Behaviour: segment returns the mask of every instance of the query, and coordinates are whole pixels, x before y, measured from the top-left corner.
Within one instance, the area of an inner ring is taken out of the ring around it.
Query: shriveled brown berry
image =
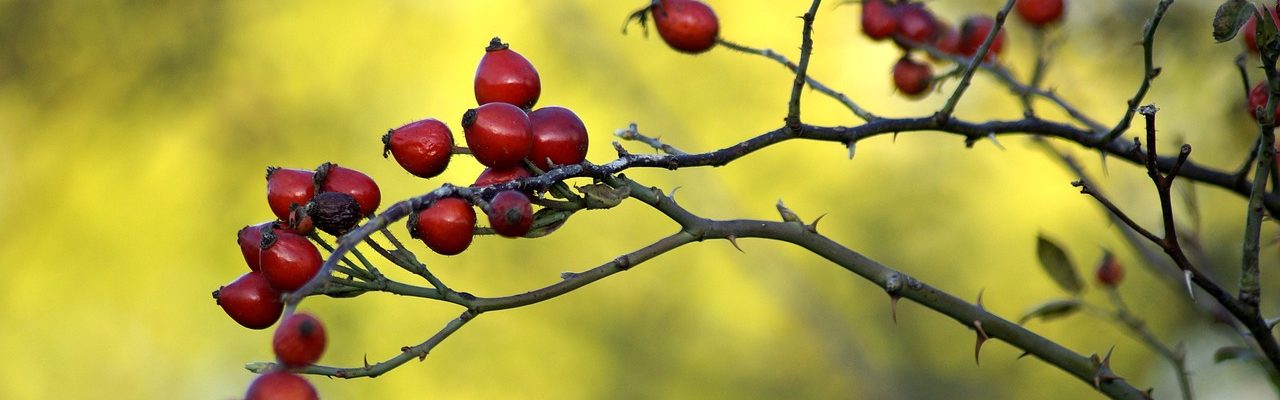
[[[358,224],[362,216],[360,206],[354,197],[345,193],[335,192],[323,192],[314,196],[311,202],[307,205],[306,210],[316,228],[335,236],[340,236],[349,231]]]

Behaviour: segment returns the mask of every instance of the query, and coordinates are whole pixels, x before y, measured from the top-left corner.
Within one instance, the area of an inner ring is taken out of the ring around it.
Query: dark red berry
[[[296,313],[286,318],[274,333],[272,345],[275,354],[280,363],[287,367],[301,367],[315,363],[321,357],[326,346],[326,334],[323,324],[313,316],[303,313]]]
[[[318,395],[315,389],[306,379],[294,374],[284,371],[273,371],[261,375],[252,382],[245,396],[245,400],[318,400]]]
[[[1118,285],[1124,276],[1124,268],[1116,259],[1113,254],[1107,252],[1098,266],[1095,271],[1096,278],[1101,285],[1113,287]]]
[[[536,70],[527,59],[504,44],[498,37],[493,37],[476,70],[474,81],[474,91],[478,105],[500,102],[531,110],[539,98],[541,89],[539,76]]]
[[[362,215],[371,215],[376,211],[381,199],[380,190],[375,181],[364,173],[337,165],[333,163],[326,163],[317,168],[315,177],[317,185],[324,192],[338,192],[347,194],[353,197],[359,205]]]
[[[288,232],[279,231],[268,233],[264,232],[264,245],[261,256],[261,272],[274,289],[284,292],[296,290],[304,285],[315,276],[322,266],[323,260],[318,250],[307,238]]]
[[[588,134],[585,126],[579,117],[572,111],[563,107],[551,106],[541,108],[532,112],[529,116],[532,133],[532,144],[530,153],[528,157],[537,167],[545,171],[551,169],[548,159],[555,165],[563,165],[576,164],[584,161],[588,148]]]
[[[950,55],[959,56],[963,55],[960,50],[960,39],[959,32],[951,26],[943,25],[940,29],[934,45],[937,49],[946,54]]]
[[[500,168],[515,166],[528,155],[532,145],[531,127],[527,114],[518,107],[505,103],[488,103],[466,112],[463,117],[462,122],[466,142],[476,160],[486,166]]]
[[[863,33],[875,40],[882,40],[890,37],[897,31],[898,18],[894,7],[888,5],[882,0],[864,0],[861,16],[861,28]]]
[[[1269,91],[1265,80],[1260,82],[1251,89],[1248,96],[1248,102],[1246,110],[1250,116],[1256,120],[1257,115],[1256,110],[1265,108],[1268,100]],[[1276,113],[1274,114],[1277,121],[1280,121],[1280,107],[1278,107]]]
[[[430,206],[411,216],[408,223],[411,236],[420,239],[432,250],[442,255],[455,255],[464,251],[471,244],[476,218],[474,210],[468,202],[462,199],[451,197],[438,200]]]
[[[476,179],[472,186],[485,186],[502,183],[518,179],[527,178],[532,176],[530,172],[521,166],[516,166],[503,169],[486,168]]]
[[[454,144],[453,135],[447,126],[440,121],[432,118],[413,122],[389,131],[383,137],[384,149],[383,156],[393,155],[396,161],[407,171],[416,176],[424,178],[431,178],[439,175],[446,169],[450,160]]]
[[[1259,50],[1256,38],[1256,24],[1257,22],[1254,15],[1250,15],[1246,23],[1241,29],[1240,33],[1243,37],[1245,49],[1254,54],[1257,54]],[[1273,20],[1280,24],[1280,15],[1277,14],[1277,7],[1264,7],[1271,16]]]
[[[910,44],[925,44],[933,42],[939,31],[939,24],[933,14],[920,3],[903,3],[895,6],[898,17],[895,36],[895,40],[904,48],[908,48]]]
[[[335,236],[341,236],[357,225],[362,217],[360,206],[354,198],[346,193],[334,192],[323,192],[316,195],[306,208],[306,212],[316,228]]]
[[[267,199],[272,212],[281,220],[288,221],[289,213],[293,204],[300,206],[305,205],[315,193],[315,189],[312,171],[293,169],[287,169],[270,166],[267,170]]]
[[[281,294],[271,286],[260,272],[250,272],[241,276],[229,284],[221,287],[213,293],[213,297],[218,305],[235,321],[246,328],[255,329],[264,329],[272,325],[281,315],[283,308],[281,300]]]
[[[1062,17],[1065,6],[1064,4],[1065,0],[1018,0],[1014,7],[1017,14],[1022,20],[1035,27],[1039,28],[1049,24],[1058,22]]]
[[[911,97],[919,97],[928,92],[932,84],[933,79],[932,70],[928,64],[915,61],[907,57],[903,57],[893,66],[893,80],[898,91]]]
[[[487,215],[494,232],[505,237],[519,237],[527,233],[532,224],[532,208],[529,198],[522,193],[508,190],[500,192],[490,200]]]
[[[661,0],[651,10],[657,30],[665,42],[672,48],[678,51],[691,54],[703,53],[711,49],[716,43],[719,31],[718,19],[712,8],[702,2],[691,0]]]
[[[990,32],[995,26],[995,20],[990,17],[983,15],[976,15],[968,18],[964,21],[960,33],[960,50],[963,55],[970,57],[975,55]],[[984,60],[989,61],[994,60],[994,55],[1001,53],[1006,34],[1001,28],[988,50],[988,57]]]
[[[262,234],[262,229],[271,229],[275,223],[274,221],[270,221],[250,226],[246,226],[237,232],[237,241],[245,260],[251,271],[258,271],[260,268],[260,261]]]

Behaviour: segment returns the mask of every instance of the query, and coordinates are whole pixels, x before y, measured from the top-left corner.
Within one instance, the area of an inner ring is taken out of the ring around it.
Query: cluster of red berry
[[[361,172],[328,162],[313,171],[272,167],[267,170],[267,201],[277,219],[242,228],[236,238],[250,271],[212,293],[216,301],[233,320],[249,329],[264,329],[274,324],[283,313],[283,294],[301,289],[321,270],[324,259],[310,238],[318,240],[315,229],[340,237],[376,212],[382,197],[375,181]],[[465,112],[461,122],[469,152],[486,167],[472,186],[486,186],[532,176],[537,172],[584,161],[588,147],[588,130],[576,114],[565,107],[550,106],[533,110],[541,91],[539,75],[530,62],[495,37],[486,49],[475,74],[474,89],[478,107]],[[409,233],[440,255],[454,255],[463,252],[471,243],[477,219],[472,202],[486,210],[492,230],[503,237],[525,236],[533,222],[533,207],[528,193],[506,189],[486,199],[454,197],[440,199],[409,217]],[[311,315],[298,313],[287,317],[275,333],[273,345],[281,369],[259,376],[249,388],[247,399],[285,398],[314,399],[317,393],[308,381],[288,371],[317,361],[325,346],[324,326]],[[434,178],[446,169],[453,154],[460,152],[447,125],[429,117],[391,130],[382,137],[384,156],[392,156],[406,171],[423,178]]]
[[[963,21],[958,31],[950,25],[940,20],[922,3],[894,0],[864,0],[861,17],[861,28],[863,33],[874,40],[892,39],[905,53],[892,68],[894,84],[898,91],[912,98],[922,97],[933,85],[935,79],[930,64],[912,58],[911,51],[923,45],[932,46],[944,54],[963,57],[974,57],[985,40],[995,26],[995,20],[985,15],[970,16]],[[1037,29],[1060,20],[1063,14],[1065,0],[1017,0],[1015,11],[1026,22]],[[1002,29],[991,44],[983,60],[987,63],[994,63],[1003,50],[1006,33]]]

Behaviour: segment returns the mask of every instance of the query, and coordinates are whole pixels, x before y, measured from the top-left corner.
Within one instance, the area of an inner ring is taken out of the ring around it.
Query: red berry
[[[862,32],[874,40],[882,40],[891,37],[897,29],[898,19],[895,8],[888,5],[882,0],[864,0],[861,16],[861,24]]]
[[[272,325],[281,315],[283,308],[280,293],[270,285],[260,272],[250,272],[241,276],[231,283],[221,287],[213,293],[213,297],[218,305],[235,321],[246,328],[255,329],[264,329]]]
[[[502,183],[518,179],[527,178],[532,176],[530,172],[524,168],[519,166],[502,169],[486,168],[476,179],[472,186],[485,186]]]
[[[274,289],[284,292],[292,291],[301,287],[314,277],[323,264],[323,260],[318,250],[308,239],[302,236],[288,232],[273,232],[264,240],[267,244],[262,251],[261,258],[261,272]]]
[[[970,17],[964,21],[960,33],[960,49],[962,54],[968,57],[974,56],[985,40],[990,31],[994,28],[995,22],[993,18],[983,15],[976,15]],[[1006,35],[1003,29],[1001,29],[989,48],[987,55],[986,61],[990,61],[994,60],[994,56],[999,54],[1003,48],[1003,44]]]
[[[316,179],[322,191],[344,193],[354,198],[359,205],[361,214],[366,216],[374,213],[379,205],[381,197],[379,188],[374,180],[367,175],[358,171],[346,168],[333,163],[326,163],[317,168]]]
[[[455,255],[462,252],[470,245],[476,220],[476,216],[474,210],[468,202],[462,199],[450,197],[438,200],[430,206],[411,216],[408,222],[411,237],[419,238],[432,250],[442,255]]]
[[[300,206],[305,205],[313,197],[315,190],[313,172],[299,169],[286,169],[271,166],[267,170],[267,197],[270,208],[278,219],[288,221],[289,213],[293,204]]]
[[[260,267],[260,261],[262,233],[262,229],[270,229],[276,223],[273,221],[268,221],[256,225],[246,226],[237,232],[237,241],[245,260],[251,271],[258,271]]]
[[[1107,252],[1098,266],[1095,271],[1096,278],[1101,285],[1114,287],[1119,284],[1125,273],[1123,267],[1115,258],[1113,254]]]
[[[496,234],[506,237],[519,237],[527,233],[532,224],[532,208],[529,198],[522,193],[515,191],[502,191],[493,197],[489,204],[489,209],[487,213],[491,226]]]
[[[915,61],[907,57],[903,57],[893,66],[893,78],[896,88],[901,92],[911,97],[918,97],[926,93],[931,87],[933,78],[931,68],[928,64]]]
[[[424,178],[430,178],[440,175],[446,168],[450,160],[454,144],[453,135],[447,126],[438,120],[432,118],[413,122],[389,131],[383,136],[384,150],[384,158],[389,154],[394,156],[395,160],[407,171],[416,176]]]
[[[579,117],[572,111],[563,107],[552,106],[540,108],[529,114],[532,136],[532,144],[529,159],[539,168],[545,171],[550,169],[550,165],[547,160],[556,165],[566,165],[579,163],[585,160],[588,147],[588,134],[585,126]]]
[[[540,79],[536,70],[527,59],[504,44],[498,37],[493,37],[476,70],[474,81],[474,91],[478,106],[496,102],[505,103],[528,109],[532,108],[540,96]]]
[[[273,337],[273,350],[279,362],[287,367],[301,367],[315,363],[321,356],[326,346],[326,334],[323,324],[313,316],[303,313],[296,313],[285,319],[277,329]]]
[[[958,32],[950,26],[944,25],[942,26],[935,42],[935,47],[942,52],[946,54],[958,56],[963,55],[960,50],[960,37]]]
[[[1020,18],[1032,26],[1039,28],[1051,23],[1058,22],[1062,17],[1065,6],[1064,4],[1065,0],[1017,0],[1015,7],[1015,11]]]
[[[909,47],[907,44],[932,43],[939,32],[939,24],[933,14],[925,8],[923,4],[917,3],[903,3],[895,6],[898,17],[895,41],[905,48]]]
[[[1255,110],[1265,108],[1268,100],[1269,91],[1265,81],[1260,82],[1251,89],[1248,96],[1247,113],[1256,120],[1256,114]],[[1280,121],[1280,107],[1278,107],[1275,116],[1276,121]]]
[[[515,166],[528,155],[532,145],[531,127],[527,114],[518,107],[504,103],[489,103],[467,111],[463,116],[462,123],[466,142],[477,161],[486,166],[500,168]]]
[[[1259,50],[1256,39],[1256,19],[1252,14],[1246,23],[1241,29],[1241,33],[1247,50],[1252,53],[1257,54]],[[1264,7],[1264,9],[1268,10],[1273,20],[1280,24],[1280,15],[1277,14],[1277,7]]]
[[[651,10],[657,30],[665,42],[672,48],[678,51],[691,54],[696,54],[708,51],[715,45],[719,30],[718,19],[712,8],[701,2],[692,0],[661,0]]]
[[[318,400],[318,395],[315,389],[306,379],[294,374],[284,371],[274,371],[259,376],[251,383],[245,396],[245,400]]]

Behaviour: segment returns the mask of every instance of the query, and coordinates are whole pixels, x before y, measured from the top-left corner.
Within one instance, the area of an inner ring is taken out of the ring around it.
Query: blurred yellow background
[[[470,81],[485,44],[498,35],[538,66],[544,86],[540,103],[575,109],[590,129],[592,162],[612,160],[612,132],[631,123],[688,152],[720,148],[781,126],[792,77],[770,60],[718,49],[697,57],[674,53],[653,35],[620,34],[623,18],[646,1],[134,2],[1,0],[0,5],[0,227],[0,399],[137,398],[230,399],[240,397],[253,377],[242,365],[270,359],[270,332],[241,329],[215,305],[209,293],[246,270],[233,238],[239,227],[269,219],[262,172],[267,165],[312,168],[328,160],[366,172],[380,182],[385,205],[448,182],[470,184],[481,167],[461,156],[442,177],[424,182],[381,157],[381,133],[415,119],[439,117],[462,139],[457,119],[474,104]],[[785,244],[743,239],[744,255],[722,242],[697,243],[551,302],[485,315],[442,344],[423,363],[413,362],[376,379],[338,380],[311,378],[326,399],[483,398],[941,398],[1070,399],[1098,397],[1088,386],[1002,343],[989,344],[974,367],[971,331],[917,305],[902,303],[895,326],[883,291],[818,258]],[[1179,288],[1159,282],[1122,242],[1097,205],[1068,185],[1075,178],[1023,137],[1002,137],[1004,152],[985,141],[968,150],[954,134],[909,133],[863,141],[853,161],[835,144],[788,142],[717,169],[628,171],[630,177],[668,190],[681,186],[677,199],[694,212],[713,218],[777,218],[772,205],[780,198],[807,219],[826,213],[822,231],[843,244],[965,299],[984,289],[987,308],[1009,318],[1046,299],[1064,296],[1038,268],[1034,237],[1042,231],[1062,243],[1085,274],[1106,247],[1117,251],[1130,270],[1122,291],[1163,341],[1186,343],[1195,388],[1205,398],[1276,398],[1252,363],[1212,363],[1213,350],[1239,340],[1195,314]],[[1195,146],[1194,161],[1224,169],[1237,166],[1253,136],[1233,59],[1239,44],[1214,45],[1208,31],[1214,5],[1179,1],[1161,27],[1156,56],[1164,70],[1147,100],[1160,106],[1164,150],[1181,137]],[[585,270],[666,235],[676,227],[645,205],[629,202],[614,210],[579,214],[553,236],[532,241],[480,237],[463,256],[440,258],[415,241],[412,249],[454,288],[491,297],[555,283],[560,272]],[[1046,83],[1102,121],[1115,122],[1140,77],[1139,32],[1155,1],[1071,2],[1067,23],[1050,36],[1059,44]],[[403,346],[420,343],[460,311],[454,306],[375,293],[352,299],[311,298],[300,306],[326,321],[331,341],[323,365],[354,366],[391,357]],[[922,116],[942,105],[944,94],[913,102],[893,93],[888,71],[900,53],[892,44],[871,42],[858,32],[858,6],[826,2],[817,17],[812,75],[883,116]],[[1085,355],[1115,347],[1114,369],[1137,387],[1154,386],[1162,399],[1177,396],[1169,365],[1124,332],[1094,316],[1080,315],[1028,327]],[[721,18],[723,38],[777,50],[795,59],[805,1],[742,2],[709,0]],[[1244,202],[1222,190],[1200,187],[1198,194],[1203,243],[1228,285],[1238,262]],[[1113,158],[1105,175],[1096,155],[1070,146],[1119,203],[1144,224],[1157,224],[1155,196],[1142,170]],[[981,73],[957,112],[964,119],[1019,118],[1018,102]],[[832,100],[810,92],[804,97],[806,123],[852,126],[860,122]],[[1006,62],[1023,77],[1033,56],[1027,27],[1011,20]],[[929,7],[954,24],[967,14],[995,11],[998,1],[930,2]],[[1276,285],[1268,285],[1267,315],[1276,315]],[[1274,245],[1263,254],[1267,268],[1276,265]],[[392,278],[421,283],[386,264]],[[1043,115],[1062,120],[1063,114],[1042,103]],[[1101,305],[1106,298],[1093,289],[1086,298]]]

